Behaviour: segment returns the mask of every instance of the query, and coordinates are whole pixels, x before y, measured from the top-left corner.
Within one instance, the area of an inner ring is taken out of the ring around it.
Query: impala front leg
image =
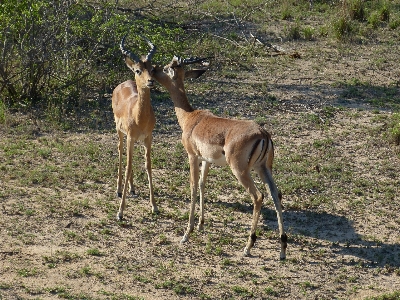
[[[129,184],[130,190],[129,192],[130,196],[135,197],[137,197],[133,183],[133,172],[131,172],[131,175],[129,179]]]
[[[117,189],[117,195],[118,197],[122,197],[122,160],[123,148],[124,134],[120,131],[118,131],[118,135],[119,139],[118,144],[119,162],[118,169]]]
[[[199,162],[197,156],[189,156],[190,172],[190,180],[191,198],[190,211],[189,216],[189,220],[187,228],[185,233],[180,243],[184,243],[188,241],[190,233],[193,231],[194,227],[194,214],[197,195],[197,189],[199,178]]]
[[[127,140],[127,163],[125,177],[125,181],[123,190],[122,197],[120,204],[119,211],[117,215],[117,220],[122,220],[123,218],[123,210],[125,209],[126,205],[126,196],[130,178],[131,177],[132,169],[132,159],[134,143],[136,141],[132,140],[128,135]]]
[[[150,201],[152,208],[152,212],[154,213],[158,212],[158,208],[154,199],[154,194],[152,180],[151,158],[151,147],[152,137],[151,135],[144,140],[145,152],[145,165],[148,178],[149,187],[150,193]]]
[[[204,230],[204,192],[206,180],[208,173],[210,165],[210,163],[205,161],[202,161],[202,166],[201,171],[199,184],[200,192],[200,213],[198,226],[198,230],[200,231]]]

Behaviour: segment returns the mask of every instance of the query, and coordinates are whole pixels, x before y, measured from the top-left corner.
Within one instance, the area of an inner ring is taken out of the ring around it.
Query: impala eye
[[[137,69],[136,71],[135,69],[135,73],[139,75],[141,75],[141,71]]]

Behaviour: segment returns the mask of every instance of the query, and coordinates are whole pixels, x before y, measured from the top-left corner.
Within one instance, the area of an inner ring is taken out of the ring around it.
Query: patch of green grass
[[[38,270],[35,268],[25,268],[17,270],[17,274],[22,277],[29,277],[36,276],[38,274]]]
[[[65,230],[63,233],[66,240],[69,241],[80,241],[82,239],[75,231],[69,230]]]
[[[81,259],[81,258],[77,253],[73,253],[68,251],[56,251],[53,255],[49,256],[44,256],[42,257],[45,263],[55,265],[59,263],[70,262],[75,261]]]
[[[7,289],[11,289],[12,287],[12,285],[10,284],[5,283],[1,282],[0,283],[0,289],[6,290]]]
[[[273,296],[276,297],[280,294],[279,293],[275,291],[273,287],[268,287],[264,289],[265,293],[269,296]]]
[[[61,286],[58,286],[54,287],[49,287],[44,290],[53,295],[57,295],[58,298],[72,300],[92,300],[96,299],[86,294],[82,293],[75,294],[70,292],[70,288],[65,287]]]
[[[390,141],[395,143],[396,145],[400,145],[400,113],[395,113],[391,115],[391,116],[387,126],[387,136]]]
[[[167,236],[164,234],[160,234],[159,237],[159,244],[163,245],[167,245],[170,244],[170,241],[169,241]]]
[[[68,289],[62,286],[56,286],[54,287],[45,288],[46,291],[52,294],[61,294],[66,292],[67,290]]]
[[[315,32],[316,32],[315,28],[310,26],[305,26],[307,27],[302,28],[302,30],[304,37],[306,40],[311,41],[315,39]]]
[[[89,249],[85,252],[89,255],[94,256],[101,256],[103,255],[100,251],[99,249],[95,248],[91,249]]]
[[[133,278],[135,280],[142,283],[151,283],[152,281],[153,280],[149,279],[146,277],[142,275],[136,274],[138,275],[134,275]]]
[[[204,270],[204,275],[207,277],[214,277],[215,275],[215,271],[213,269],[209,268],[208,268]]]
[[[26,245],[33,245],[35,241],[36,237],[36,235],[28,233],[23,233],[18,236],[18,238]]]
[[[234,265],[234,261],[231,260],[227,258],[225,258],[221,261],[221,265],[225,267],[231,266]]]
[[[232,290],[238,295],[242,297],[253,297],[253,292],[249,291],[247,288],[240,286],[235,285],[235,286],[232,287]]]
[[[89,276],[94,273],[92,272],[91,267],[87,266],[86,266],[82,268],[77,272],[83,276]]]
[[[314,140],[313,145],[316,149],[320,149],[325,148],[329,149],[330,148],[334,145],[334,141],[330,138],[326,138],[328,139],[320,140]]]
[[[314,287],[314,286],[311,282],[307,281],[299,283],[300,288],[304,291],[304,290],[309,289],[315,288]]]
[[[370,297],[365,298],[365,300],[399,300],[400,298],[400,291],[394,291],[396,292],[382,294],[382,295]]]
[[[156,283],[156,288],[161,289],[159,288],[172,290],[178,295],[183,295],[192,294],[194,291],[190,286],[184,283],[178,282],[174,280],[167,280],[157,284]]]

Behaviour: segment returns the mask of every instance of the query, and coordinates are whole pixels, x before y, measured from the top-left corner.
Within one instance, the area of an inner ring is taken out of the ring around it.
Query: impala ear
[[[136,63],[132,61],[129,57],[126,56],[125,58],[125,62],[129,69],[134,70],[134,66]]]
[[[194,79],[200,77],[202,74],[206,72],[206,70],[199,69],[195,69],[193,70],[189,70],[185,72],[185,79],[189,78],[193,78]]]
[[[163,72],[169,76],[172,80],[175,80],[176,78],[176,73],[174,69],[170,67],[165,67],[163,70]]]

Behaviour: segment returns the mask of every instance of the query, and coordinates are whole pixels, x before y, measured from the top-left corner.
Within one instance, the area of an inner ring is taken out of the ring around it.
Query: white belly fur
[[[215,159],[211,158],[199,157],[200,160],[209,162],[219,166],[225,166],[227,165],[226,158],[224,155],[221,155],[219,158]]]

